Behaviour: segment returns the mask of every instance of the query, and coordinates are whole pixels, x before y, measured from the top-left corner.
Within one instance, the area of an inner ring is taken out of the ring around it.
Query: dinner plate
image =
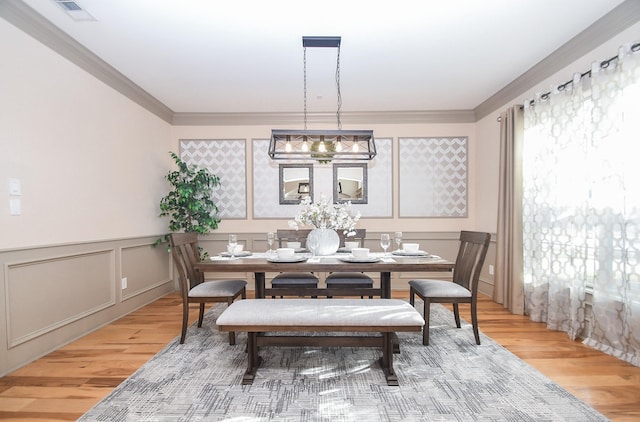
[[[402,250],[397,250],[392,252],[393,255],[402,256],[423,256],[425,257],[430,255],[425,251],[410,252]]]
[[[251,256],[252,254],[252,252],[248,251],[241,251],[243,252],[236,253],[232,256],[237,257],[244,257]],[[221,251],[220,256],[225,257],[231,257],[232,255],[228,252],[222,252]]]
[[[349,256],[339,257],[339,259],[345,262],[354,263],[372,263],[380,261],[380,257],[369,257],[357,258],[353,256]]]
[[[281,259],[277,257],[271,257],[267,258],[267,261],[274,263],[288,263],[303,262],[307,260],[309,258],[306,256],[295,256],[291,258]]]

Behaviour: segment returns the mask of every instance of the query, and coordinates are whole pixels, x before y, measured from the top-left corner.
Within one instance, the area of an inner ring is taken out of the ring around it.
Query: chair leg
[[[204,314],[205,305],[204,303],[200,303],[199,306],[199,310],[198,327],[201,327],[202,325]]]
[[[183,344],[185,340],[187,328],[189,312],[189,304],[186,300],[184,301],[183,302],[183,313],[182,328],[181,335],[180,344]]]
[[[455,317],[456,326],[457,328],[461,328],[460,318],[459,309],[458,303],[453,303],[454,319]]]
[[[471,310],[472,324],[475,340],[477,345],[480,345],[480,340],[478,326],[477,309],[477,305],[476,301],[472,301],[471,306]]]
[[[424,316],[425,324],[423,328],[423,345],[428,346],[429,344],[429,335],[430,313],[430,300],[423,298],[424,302]]]

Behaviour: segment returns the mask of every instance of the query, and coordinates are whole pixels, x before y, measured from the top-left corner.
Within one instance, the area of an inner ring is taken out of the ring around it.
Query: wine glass
[[[397,245],[397,250],[400,250],[400,246],[402,242],[402,232],[398,231],[399,232],[395,232],[395,241]]]
[[[267,235],[267,242],[269,246],[269,250],[268,250],[267,254],[270,255],[273,253],[272,248],[273,243],[274,245],[275,237],[275,233],[273,232],[268,232]]]
[[[228,250],[231,254],[231,258],[234,258],[234,255],[237,244],[237,235],[233,234],[230,234],[228,240]]]
[[[384,255],[386,255],[387,248],[389,247],[391,243],[389,234],[385,233],[386,234],[382,234],[380,240],[380,244],[384,251]]]

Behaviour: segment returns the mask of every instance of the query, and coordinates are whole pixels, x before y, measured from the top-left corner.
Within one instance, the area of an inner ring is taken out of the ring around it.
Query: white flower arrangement
[[[353,215],[350,212],[351,202],[346,202],[334,204],[329,201],[324,195],[321,195],[320,201],[312,204],[310,195],[301,201],[302,207],[294,220],[289,221],[289,226],[297,230],[299,226],[311,226],[315,228],[328,228],[336,230],[343,230],[345,235],[348,236],[355,234],[354,230],[357,222],[360,218],[360,211]]]

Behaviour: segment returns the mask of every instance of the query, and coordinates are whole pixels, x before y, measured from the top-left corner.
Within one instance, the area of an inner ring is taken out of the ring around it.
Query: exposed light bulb
[[[301,150],[304,152],[307,152],[309,149],[308,142],[305,140],[304,140],[301,146]]]
[[[320,142],[319,146],[318,147],[318,151],[321,152],[326,152],[326,147],[324,142]]]
[[[285,150],[286,152],[290,152],[292,151],[292,147],[290,141],[287,141],[285,145]]]
[[[353,146],[352,147],[352,151],[355,152],[359,152],[359,146],[357,142],[354,142]]]
[[[337,152],[341,152],[342,150],[342,142],[339,140],[338,140],[335,145],[335,151]]]

